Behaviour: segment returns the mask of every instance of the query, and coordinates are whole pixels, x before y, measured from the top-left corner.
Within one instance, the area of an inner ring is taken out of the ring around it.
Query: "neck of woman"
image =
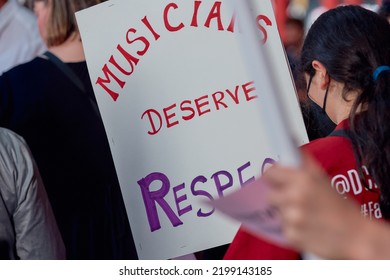
[[[355,90],[348,91],[347,95],[342,93],[345,91],[345,86],[343,83],[337,82],[333,80],[331,85],[329,91],[327,102],[327,113],[330,119],[337,125],[341,122],[349,117],[354,104],[356,100],[360,93],[359,91]],[[359,106],[357,113],[362,109]]]
[[[61,45],[49,47],[49,51],[56,55],[58,57],[64,62],[80,62],[85,61],[85,56],[80,36],[79,34],[75,34],[71,36],[64,42]]]

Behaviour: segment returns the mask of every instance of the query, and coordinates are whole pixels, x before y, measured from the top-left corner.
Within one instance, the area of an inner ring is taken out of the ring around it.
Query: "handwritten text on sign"
[[[151,125],[148,134],[153,135],[157,134],[163,126],[170,128],[177,125],[182,121],[188,121],[211,112],[229,108],[229,106],[238,105],[242,102],[249,102],[259,96],[254,94],[255,88],[252,81],[231,88],[204,95],[192,100],[186,99],[168,106],[161,109],[153,108],[145,110],[141,117]],[[103,88],[106,93],[111,96],[113,103],[117,101],[126,83],[126,79],[133,74],[142,57],[146,55],[152,44],[161,38],[160,32],[150,23],[147,14],[140,20],[149,34],[138,34],[137,29],[130,27],[125,34],[127,45],[118,44],[115,51],[102,68],[102,75],[96,79],[96,84]],[[174,227],[184,224],[179,217],[193,210],[191,205],[181,206],[187,199],[187,195],[180,195],[180,191],[185,188],[185,182],[172,188],[168,177],[161,172],[153,172],[138,181],[142,194],[151,231],[159,230],[161,226],[158,216],[156,203],[162,208]],[[168,3],[163,10],[163,25],[168,32],[178,32],[184,28],[215,28],[219,31],[233,32],[240,31],[236,23],[236,17],[233,12],[228,22],[224,22],[221,12],[222,1],[215,1],[213,5],[202,5],[202,1],[194,1],[192,17],[188,19],[187,23],[175,20],[175,13],[180,13],[180,6],[175,3]],[[223,197],[223,190],[238,185],[233,181],[233,177],[226,169],[215,173],[210,177],[213,181],[219,197]],[[193,196],[203,196],[213,201],[213,196],[208,191],[199,189],[196,186],[209,180],[205,176],[201,175],[193,179],[189,186]],[[266,44],[268,37],[266,26],[272,26],[271,20],[265,15],[257,15],[256,20],[258,29],[262,36],[262,43]],[[254,180],[253,176],[244,181],[242,172],[251,165],[249,161],[237,169],[240,187]],[[197,212],[197,217],[208,217],[213,213],[214,209],[204,212],[200,208]],[[171,207],[164,197],[169,194],[174,195],[175,207]],[[150,185],[157,182],[161,182],[161,188],[155,191],[150,191]],[[200,20],[202,12],[207,14],[206,20]],[[133,45],[137,46],[130,52],[127,48]]]
[[[150,259],[170,258],[231,242],[239,224],[227,219],[214,210],[213,204],[203,204],[202,201],[213,201],[253,182],[262,169],[262,164],[267,157],[278,158],[279,151],[273,148],[264,129],[265,123],[272,121],[260,114],[270,109],[266,96],[274,90],[268,87],[265,80],[255,84],[244,65],[238,42],[246,30],[228,0],[215,1],[211,0],[161,0],[152,5],[140,0],[117,0],[106,2],[81,12],[77,15],[93,86],[106,129],[139,257]],[[274,65],[264,65],[265,71],[277,71],[292,120],[296,120],[298,125],[294,126],[300,139],[305,139],[304,131],[292,81],[276,25],[270,0],[253,0],[256,5],[251,16],[260,44],[270,51],[269,55]]]
[[[157,134],[163,126],[170,128],[177,125],[182,121],[189,121],[196,117],[209,113],[213,110],[217,111],[229,107],[229,101],[233,101],[237,106],[241,101],[248,102],[257,97],[256,95],[250,95],[255,89],[252,81],[242,85],[238,85],[233,89],[228,89],[215,92],[209,95],[203,95],[194,100],[184,100],[178,103],[171,104],[161,109],[151,108],[144,111],[141,118],[149,122],[150,126],[148,134],[153,135]],[[146,55],[148,51],[154,42],[159,40],[161,36],[159,31],[154,28],[146,15],[140,20],[150,34],[143,34],[137,37],[138,33],[136,28],[129,28],[124,36],[128,45],[118,44],[114,54],[111,55],[108,61],[102,68],[102,75],[96,79],[96,84],[103,88],[106,93],[109,94],[115,103],[121,94],[119,88],[123,89],[126,84],[126,78],[133,74],[142,57]],[[234,32],[240,27],[236,27],[236,18],[233,12],[228,22],[223,22],[223,18],[221,12],[222,2],[216,0],[212,6],[203,7],[202,1],[194,1],[192,17],[186,23],[175,20],[175,13],[180,13],[180,8],[178,4],[174,3],[170,3],[163,9],[163,25],[168,32],[178,32],[187,26],[191,28],[215,28],[219,31]],[[268,37],[266,26],[272,26],[271,20],[265,15],[258,15],[256,18],[257,26],[262,36],[262,43],[265,44]],[[206,13],[208,17],[203,21],[200,20],[200,14]],[[133,45],[137,46],[130,52],[127,48]],[[179,111],[181,116],[177,116]]]
[[[186,183],[180,184],[172,188],[175,204],[174,210],[165,199],[165,196],[170,192],[171,186],[170,180],[164,173],[155,172],[150,174],[138,181],[141,188],[143,199],[146,209],[151,231],[159,230],[161,227],[156,207],[156,204],[159,204],[171,222],[174,227],[184,224],[179,217],[193,210],[192,205],[181,205],[188,200],[187,195],[178,193],[187,187],[189,187],[193,196],[202,196],[212,201],[214,200],[213,195],[206,190],[198,187],[209,181],[205,176],[201,175],[195,177],[186,187]],[[239,184],[241,187],[256,180],[254,176],[249,176],[247,179],[248,174],[259,173],[260,170],[256,170],[259,172],[248,171],[247,169],[251,167],[251,161],[239,166],[236,171],[240,182],[235,182],[231,173],[227,170],[223,170],[216,172],[210,176],[219,198],[224,196],[224,191]],[[214,209],[204,211],[200,208],[197,212],[197,217],[207,217],[214,213]],[[161,188],[152,192],[150,189],[150,185],[156,182],[161,183]],[[266,159],[261,169],[264,169],[264,165],[268,163],[270,159]],[[176,216],[175,209],[178,214]]]
[[[146,55],[153,42],[159,40],[161,36],[154,28],[149,21],[147,16],[144,16],[141,21],[150,33],[135,37],[138,33],[135,28],[129,28],[125,36],[128,46],[135,44],[141,45],[133,54],[126,50],[126,46],[119,44],[117,46],[117,52],[110,56],[108,63],[102,67],[104,78],[98,77],[95,83],[101,86],[112,98],[115,102],[120,95],[119,91],[112,88],[117,85],[122,88],[126,85],[124,78],[133,74],[137,65],[142,57]],[[222,21],[221,10],[222,2],[216,0],[212,7],[208,12],[208,15],[205,21],[201,23],[199,21],[199,14],[208,11],[202,10],[202,1],[194,1],[193,14],[188,23],[179,22],[175,21],[175,13],[180,13],[180,7],[175,3],[170,3],[164,8],[163,15],[164,25],[168,32],[178,32],[187,26],[194,28],[213,28],[212,23],[219,31],[236,32],[235,21],[235,15],[233,14],[229,22],[225,23]],[[267,42],[267,31],[265,27],[273,25],[271,21],[266,15],[258,15],[256,19],[257,21],[259,30],[263,36],[263,43]],[[121,65],[117,62],[116,55],[120,56],[126,60],[128,65]],[[121,76],[113,73],[113,69],[119,70]],[[112,85],[111,77],[115,80],[116,85]]]

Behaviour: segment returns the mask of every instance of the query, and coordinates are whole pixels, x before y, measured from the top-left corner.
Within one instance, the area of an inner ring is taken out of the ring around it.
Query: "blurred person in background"
[[[378,3],[370,3],[375,1],[352,0],[320,0],[319,2],[319,6],[316,7],[309,12],[307,17],[306,26],[306,30],[310,30],[309,29],[315,20],[323,13],[340,5],[359,5],[367,9],[372,11],[377,12],[378,7]]]
[[[28,144],[37,163],[64,242],[68,259],[136,259],[137,256],[107,137],[97,106],[85,60],[82,44],[75,17],[75,12],[102,2],[101,0],[35,0],[34,9],[38,19],[39,30],[50,51],[29,62],[18,66],[4,73],[0,78],[0,126],[7,127],[22,136]]]
[[[4,128],[0,128],[0,244],[0,259],[20,259],[24,260],[31,259],[56,260],[65,258],[65,252],[64,245],[55,220],[47,195],[38,170],[28,147],[22,138],[14,133]]]
[[[38,31],[36,18],[32,12],[19,4],[16,0],[0,0],[0,75],[14,66],[29,61],[38,55],[43,53],[46,48],[44,43]]]
[[[383,0],[379,8],[378,13],[380,15],[386,18],[390,24],[390,0]]]
[[[25,0],[23,4],[24,6],[32,10],[33,10],[34,4],[34,0]]]
[[[293,74],[295,74],[296,66],[299,61],[305,34],[304,31],[304,21],[300,19],[296,18],[289,17],[286,21],[285,26],[285,38],[283,42],[287,55],[288,59],[290,63]]]
[[[310,30],[309,29],[314,22],[320,15],[329,10],[336,7],[339,3],[339,0],[319,0],[319,5],[310,11],[307,16],[306,23],[306,30]]]

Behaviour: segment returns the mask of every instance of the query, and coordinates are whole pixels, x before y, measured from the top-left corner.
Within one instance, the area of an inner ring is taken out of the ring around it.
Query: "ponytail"
[[[368,92],[363,92],[356,101],[350,117],[351,122],[350,134],[355,151],[359,155],[357,159],[359,163],[361,163],[368,167],[369,173],[374,179],[380,190],[381,200],[381,209],[383,214],[386,218],[390,218],[390,71],[386,71],[381,73],[374,82],[372,91]],[[367,109],[363,109],[363,111],[357,114],[357,107],[365,105],[362,104],[367,104]]]

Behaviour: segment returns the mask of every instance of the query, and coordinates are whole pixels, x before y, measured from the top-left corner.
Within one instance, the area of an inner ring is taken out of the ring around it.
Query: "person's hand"
[[[279,209],[284,233],[291,245],[304,252],[309,252],[324,258],[348,258],[351,252],[351,248],[360,237],[356,233],[361,230],[360,225],[365,221],[361,219],[359,210],[356,204],[340,196],[332,189],[330,181],[327,175],[309,155],[303,154],[302,165],[297,168],[290,168],[276,165],[267,170],[263,176],[264,180],[270,185],[269,202]]]

